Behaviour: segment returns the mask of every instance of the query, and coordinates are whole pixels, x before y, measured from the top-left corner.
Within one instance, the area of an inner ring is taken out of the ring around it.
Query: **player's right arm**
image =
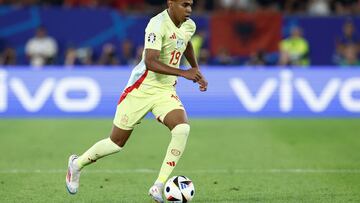
[[[202,76],[198,68],[191,68],[187,70],[184,70],[171,67],[163,63],[159,60],[160,52],[159,50],[151,49],[145,49],[145,65],[147,69],[157,73],[169,75],[180,76],[192,81],[197,82],[202,79]]]

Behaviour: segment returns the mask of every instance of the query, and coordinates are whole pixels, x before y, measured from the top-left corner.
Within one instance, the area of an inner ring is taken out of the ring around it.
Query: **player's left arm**
[[[186,48],[184,52],[184,55],[187,60],[193,69],[194,68],[199,69],[199,68],[196,57],[195,56],[194,50],[191,41],[189,41]],[[206,91],[207,89],[208,83],[205,77],[201,74],[201,78],[198,82],[200,91]],[[201,73],[200,70],[198,71]]]

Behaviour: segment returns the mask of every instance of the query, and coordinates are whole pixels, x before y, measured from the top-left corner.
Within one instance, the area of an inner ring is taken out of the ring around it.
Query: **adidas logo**
[[[173,40],[177,39],[176,34],[174,32],[170,37],[170,39],[174,39]]]
[[[173,167],[175,167],[175,165],[176,165],[174,161],[170,161],[172,162],[166,162],[167,164]]]

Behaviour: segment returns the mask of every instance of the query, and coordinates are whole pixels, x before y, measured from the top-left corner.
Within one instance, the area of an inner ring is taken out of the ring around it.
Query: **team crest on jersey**
[[[156,34],[154,33],[150,33],[148,37],[148,42],[154,43],[156,40]]]
[[[179,49],[183,47],[185,43],[183,39],[178,39],[177,41],[176,48]]]
[[[127,124],[129,119],[127,115],[125,114],[121,116],[121,123],[122,125],[126,125]]]

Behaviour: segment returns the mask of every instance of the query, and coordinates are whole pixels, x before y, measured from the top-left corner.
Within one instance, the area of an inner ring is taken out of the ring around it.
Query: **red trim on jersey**
[[[147,68],[146,70],[142,76],[132,85],[125,89],[125,90],[122,94],[118,102],[119,105],[124,99],[125,99],[128,94],[129,93],[135,89],[139,88],[139,87],[145,79],[148,73],[148,72]]]

